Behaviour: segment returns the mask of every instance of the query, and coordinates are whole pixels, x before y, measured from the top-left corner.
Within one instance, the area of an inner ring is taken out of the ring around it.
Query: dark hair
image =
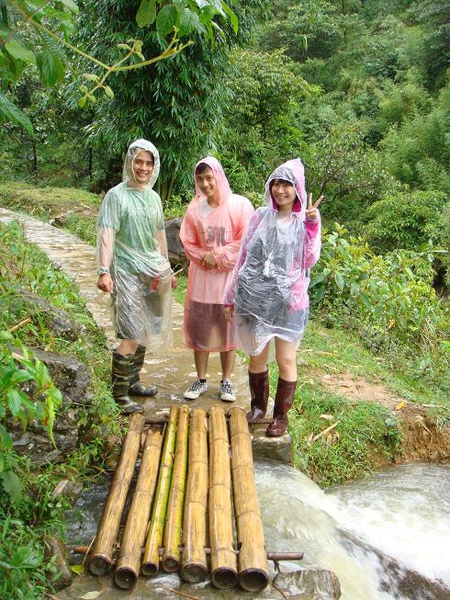
[[[275,178],[271,180],[269,184],[269,188],[271,189],[274,184],[279,182],[283,182],[293,187],[295,187],[293,183],[292,182],[282,178]]]
[[[211,168],[207,163],[203,162],[202,162],[198,164],[195,170],[195,175],[199,175],[205,172],[206,172],[207,169],[211,169]]]

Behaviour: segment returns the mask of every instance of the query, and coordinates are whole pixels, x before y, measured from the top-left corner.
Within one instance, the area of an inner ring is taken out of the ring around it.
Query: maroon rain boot
[[[266,434],[269,437],[281,437],[286,431],[288,423],[287,413],[292,406],[297,383],[297,381],[287,381],[280,378],[279,377],[275,399],[274,412],[273,416],[275,420],[267,427]]]
[[[251,394],[251,409],[246,415],[248,423],[254,423],[266,415],[269,393],[269,374],[267,369],[266,371],[258,373],[248,373],[249,379],[249,386]]]

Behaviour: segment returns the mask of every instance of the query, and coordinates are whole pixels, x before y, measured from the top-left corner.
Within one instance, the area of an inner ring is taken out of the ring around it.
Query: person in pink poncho
[[[194,173],[195,179],[195,195],[188,207],[180,228],[180,237],[189,261],[188,280],[184,311],[184,333],[186,345],[194,351],[194,358],[197,374],[197,379],[184,394],[184,398],[191,400],[199,397],[208,387],[206,379],[208,361],[210,352],[220,352],[222,375],[220,386],[220,399],[224,401],[235,401],[235,395],[230,378],[234,364],[236,347],[234,325],[226,320],[223,309],[223,298],[230,281],[245,229],[254,211],[253,207],[247,198],[233,193],[220,163],[215,157],[208,156],[197,163]]]
[[[247,414],[248,423],[254,423],[266,415],[269,393],[269,376],[268,369],[269,347],[272,338],[275,343],[275,355],[279,372],[272,423],[268,427],[266,433],[269,437],[279,437],[285,433],[288,425],[287,413],[292,406],[297,383],[296,353],[308,320],[309,305],[308,288],[310,279],[309,270],[319,258],[321,246],[321,223],[318,209],[322,196],[312,205],[312,194],[307,199],[303,164],[298,158],[286,162],[273,171],[266,184],[265,198],[267,206],[258,208],[249,224],[225,299],[227,320],[235,322],[238,345],[250,355],[249,370],[249,384],[251,395],[251,410]]]

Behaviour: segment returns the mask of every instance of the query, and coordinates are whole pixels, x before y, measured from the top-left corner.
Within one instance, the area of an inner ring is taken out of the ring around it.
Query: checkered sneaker
[[[235,393],[234,393],[231,381],[229,379],[225,379],[220,381],[220,399],[227,402],[234,402],[236,399]]]
[[[208,389],[208,384],[197,379],[186,391],[183,398],[191,400],[196,399],[203,393]]]

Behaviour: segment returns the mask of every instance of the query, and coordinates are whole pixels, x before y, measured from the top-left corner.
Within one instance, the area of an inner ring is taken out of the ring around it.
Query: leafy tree
[[[260,43],[264,50],[285,49],[287,55],[292,59],[299,62],[305,62],[307,58],[316,58],[321,59],[328,58],[334,54],[342,43],[344,38],[344,31],[335,7],[329,2],[322,0],[309,0],[299,3],[283,0],[279,0],[271,5],[274,17],[264,29],[263,35],[260,36]]]
[[[326,195],[321,209],[326,220],[336,220],[346,224],[361,225],[365,219],[365,212],[368,206],[397,187],[378,157],[376,151],[368,147],[364,140],[365,132],[349,114],[341,115],[336,111],[328,110],[325,114],[321,114],[322,121],[316,120],[313,142],[307,147],[305,158],[308,168],[308,180],[310,189],[317,195]],[[315,127],[313,122],[309,127]]]
[[[427,74],[427,84],[431,90],[437,90],[445,84],[448,69],[450,66],[450,0],[417,0],[411,8],[411,12],[420,24],[425,27],[425,36],[423,40],[424,63]]]
[[[9,99],[5,92],[10,84],[18,80],[27,66],[32,65],[37,68],[42,82],[50,86],[63,81],[65,74],[65,62],[71,62],[74,55],[82,56],[100,68],[100,74],[86,73],[87,82],[81,89],[80,106],[88,101],[96,102],[96,91],[101,90],[109,97],[113,97],[114,93],[107,81],[111,73],[141,67],[175,55],[183,50],[189,42],[181,42],[180,38],[195,31],[212,41],[216,30],[222,33],[220,27],[213,20],[219,14],[225,22],[229,19],[234,29],[238,28],[237,17],[223,0],[205,0],[201,3],[191,0],[178,0],[172,4],[156,0],[142,0],[135,4],[134,14],[139,28],[153,25],[161,41],[170,36],[170,42],[162,44],[160,54],[148,58],[143,55],[141,42],[138,38],[128,39],[120,48],[122,54],[113,63],[106,63],[102,57],[89,55],[80,47],[69,42],[75,26],[75,18],[79,9],[74,0],[51,1],[45,0],[7,0],[2,0],[0,7],[0,38],[2,42],[0,49],[0,113],[4,119],[18,123],[32,133],[32,124]],[[61,46],[67,51],[65,55],[61,55]]]
[[[215,36],[213,46],[196,32],[191,35],[192,44],[181,53],[166,61],[160,61],[139,70],[132,70],[112,75],[111,81],[115,91],[114,98],[98,106],[89,133],[92,139],[108,148],[112,157],[118,158],[131,140],[141,137],[149,138],[154,142],[161,154],[162,170],[158,184],[160,193],[164,201],[175,191],[179,193],[192,185],[184,173],[191,173],[194,164],[202,155],[215,151],[215,135],[222,123],[222,109],[228,97],[223,87],[223,80],[229,66],[228,56],[231,43],[242,43],[249,34],[254,23],[255,14],[264,7],[264,2],[254,0],[250,2],[235,3],[234,9],[241,25],[236,33],[228,22],[220,22],[222,33]],[[114,45],[136,36],[138,27],[133,17],[139,1],[87,0],[83,3],[84,11],[80,21],[79,40],[93,55],[100,54],[109,57]],[[143,37],[142,51],[146,55],[159,54],[163,43],[157,31],[147,28]],[[97,31],[102,31],[101,41],[95,35]]]
[[[428,114],[418,111],[413,118],[404,122],[398,127],[390,129],[383,141],[382,145],[385,161],[390,171],[395,177],[413,188],[444,191],[448,195],[450,191],[450,178],[449,174],[450,158],[450,148],[448,142],[450,131],[450,83],[442,90],[437,101],[432,104],[433,108]]]
[[[301,154],[304,143],[303,134],[298,125],[297,114],[306,98],[317,95],[319,91],[316,87],[308,84],[297,72],[295,63],[280,51],[265,53],[247,50],[237,50],[232,54],[233,68],[227,80],[231,95],[230,101],[224,110],[224,119],[227,124],[220,137],[219,152],[233,183],[239,191],[251,195],[254,190],[262,191],[265,176],[274,166],[287,157]]]
[[[388,196],[372,204],[368,210],[369,221],[365,233],[370,244],[375,249],[383,252],[401,248],[411,250],[416,249],[430,239],[436,242],[439,236],[439,224],[444,206],[447,201],[446,195],[440,192],[417,191],[398,193],[393,196]]]

